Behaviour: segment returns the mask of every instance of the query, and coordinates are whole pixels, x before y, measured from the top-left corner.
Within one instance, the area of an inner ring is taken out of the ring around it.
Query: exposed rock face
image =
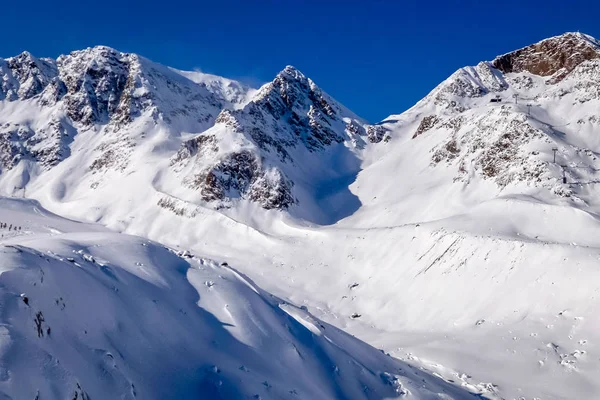
[[[287,208],[298,201],[293,197],[292,191],[293,182],[285,177],[282,172],[276,169],[272,169],[267,171],[261,171],[261,173],[255,176],[247,193],[248,199],[256,202],[266,209],[276,209]]]
[[[374,143],[378,143],[385,139],[387,131],[387,130],[384,126],[380,125],[369,125],[367,128],[367,135],[369,142]]]
[[[455,180],[468,181],[469,171],[473,174],[477,174],[486,179],[493,179],[501,188],[513,182],[526,182],[532,185],[544,185],[551,186],[554,182],[551,178],[547,163],[540,160],[534,154],[526,150],[526,146],[533,142],[545,141],[549,143],[547,133],[532,125],[525,114],[513,112],[509,106],[502,106],[477,116],[462,127],[465,117],[460,118],[460,124],[450,121],[440,124],[440,128],[450,134],[434,151],[432,157],[432,164],[436,165],[442,162],[458,165],[458,173]]]
[[[570,93],[575,94],[577,103],[581,104],[596,99],[600,99],[600,58],[584,61],[572,70],[563,80],[567,85],[563,86],[559,85],[554,85],[548,90],[538,96],[535,100],[563,97]],[[552,84],[553,82],[548,82]]]
[[[191,164],[192,168],[191,173],[184,177],[183,184],[193,189],[200,191],[201,197],[205,202],[216,202],[220,207],[227,206],[229,201],[235,199],[247,199],[257,203],[266,209],[284,209],[297,202],[291,192],[293,184],[282,172],[275,168],[263,165],[264,159],[260,154],[260,149],[276,148],[289,159],[287,152],[284,147],[269,135],[255,129],[250,129],[250,138],[260,143],[259,148],[241,149],[222,152],[219,145],[221,138],[212,133],[202,134],[183,143],[176,155],[171,160],[171,166],[176,170],[180,170]],[[217,117],[217,124],[223,126],[244,137],[245,133],[241,125],[231,112],[225,110]],[[224,143],[226,149],[232,143]],[[257,135],[263,135],[262,141]]]
[[[150,113],[155,121],[161,119],[169,122],[179,119],[190,119],[205,127],[211,123],[224,105],[221,101],[202,84],[197,84],[166,68],[148,61],[134,54],[123,53],[101,46],[59,57],[57,61],[61,78],[68,90],[64,97],[67,113],[73,120],[88,126],[95,124],[112,124],[118,127],[129,122],[144,113]]]
[[[291,193],[293,183],[278,170],[273,168],[265,168],[255,152],[247,150],[239,150],[220,157],[213,157],[216,161],[207,167],[198,166],[201,170],[185,180],[183,184],[200,191],[203,200],[208,202],[217,201],[221,205],[226,205],[227,200],[238,198],[246,199],[256,202],[266,209],[284,209],[297,202]],[[183,148],[174,159],[174,163],[180,163],[193,154],[197,155],[199,151],[206,153],[215,153],[219,150],[213,136],[205,136],[203,140],[193,139]],[[183,150],[189,148],[193,149],[190,151]],[[188,151],[190,156],[185,155]]]
[[[240,151],[231,154],[226,157],[221,159],[210,169],[196,175],[194,180],[188,183],[200,189],[203,197],[206,201],[217,200],[223,200],[228,193],[235,191],[241,195],[245,194],[259,169],[259,162],[251,151]]]
[[[34,132],[25,127],[19,126],[5,126],[0,132],[0,163],[3,169],[10,169],[22,159],[28,156],[30,153],[29,149],[22,144],[34,136]]]
[[[121,136],[121,137],[104,141],[94,149],[101,154],[96,158],[94,160],[89,167],[93,174],[94,173],[115,170],[121,172],[125,171],[129,163],[129,158],[135,147],[135,142],[125,136]]]
[[[249,132],[259,147],[266,150],[273,149],[285,159],[285,148],[302,145],[311,152],[320,151],[333,144],[354,138],[367,135],[366,124],[321,90],[315,83],[293,67],[287,66],[272,82],[262,87],[253,100],[243,109],[233,115],[242,130]],[[376,140],[380,130],[374,128],[370,136]]]
[[[49,107],[59,105],[63,106],[67,116],[75,123],[85,127],[90,127],[95,124],[112,124],[119,126],[129,122],[146,111],[152,113],[155,120],[162,119],[170,121],[176,118],[190,118],[206,128],[225,105],[224,100],[219,98],[203,84],[195,83],[167,68],[153,63],[134,54],[122,53],[104,46],[97,46],[59,57],[56,61],[49,59],[38,59],[26,52],[18,56],[4,60],[0,59],[0,99],[9,101],[26,100],[39,96],[39,104]]]
[[[64,98],[67,114],[72,120],[87,125],[95,123],[107,123],[118,107],[128,80],[131,57],[108,48],[100,47],[72,53],[68,56],[61,57],[56,61],[61,73],[61,79],[65,84],[67,92]]]
[[[208,151],[207,152],[215,153],[219,150],[216,137],[213,135],[200,135],[192,139],[185,141],[175,156],[171,159],[171,165],[173,165],[192,157],[196,156],[200,152]]]
[[[434,127],[440,120],[437,116],[433,115],[431,115],[423,117],[419,126],[416,131],[412,137],[414,139],[418,136]]]
[[[583,61],[600,58],[600,42],[586,35],[578,33],[567,33],[560,36],[554,37],[498,57],[492,63],[494,67],[505,73],[526,71],[539,76],[549,76],[556,75],[552,82],[557,82],[561,80]]]
[[[53,60],[48,60],[38,59],[34,57],[28,52],[24,52],[18,56],[5,60],[0,60],[0,73],[3,77],[2,84],[0,87],[0,100],[5,99],[12,101],[19,99],[29,99],[41,93],[44,89],[57,75],[58,71]]]
[[[70,150],[69,145],[73,138],[75,131],[66,121],[57,119],[52,119],[46,127],[35,130],[29,126],[8,124],[0,127],[0,165],[2,170],[7,170],[12,168],[22,160],[28,160],[37,162],[45,169],[51,168],[63,160],[70,155]]]
[[[284,122],[278,124],[278,132],[287,143],[291,144],[300,141],[311,151],[321,149],[335,142],[340,143],[345,139],[341,134],[332,128],[332,124],[338,117],[339,109],[311,80],[307,78],[299,71],[293,67],[287,66],[272,82],[264,86],[249,106],[248,112],[256,117],[258,123],[267,119],[266,113],[277,121]]]

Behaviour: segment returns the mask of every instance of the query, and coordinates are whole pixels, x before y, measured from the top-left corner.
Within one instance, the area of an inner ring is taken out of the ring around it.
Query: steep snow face
[[[480,382],[492,382],[491,392],[499,398],[542,398],[561,399],[597,397],[600,390],[594,377],[598,370],[598,321],[595,314],[600,307],[597,263],[600,253],[599,160],[600,60],[594,55],[578,58],[584,48],[574,44],[561,48],[567,58],[572,47],[576,64],[555,65],[553,72],[525,68],[531,60],[521,59],[522,70],[504,71],[487,62],[459,70],[407,112],[389,117],[380,124],[388,130],[389,142],[366,149],[361,170],[351,188],[363,205],[353,214],[338,223],[330,234],[344,236],[343,243],[316,236],[328,253],[346,255],[305,259],[304,263],[318,262],[320,268],[341,263],[346,285],[360,284],[350,292],[340,284],[337,307],[322,297],[323,304],[351,313],[360,306],[363,326],[348,327],[350,331],[388,349],[395,348],[393,354],[421,358],[421,362],[448,377],[466,371]],[[595,41],[584,36],[565,35],[554,43],[579,37],[582,46],[597,46]],[[319,272],[318,281],[333,282],[335,273]],[[412,332],[412,339],[391,339],[396,334]],[[540,59],[554,60],[553,49],[550,54],[539,54]],[[368,324],[381,327],[369,333]],[[303,283],[293,283],[294,288],[304,288]],[[302,256],[300,250],[290,258]],[[309,244],[299,239],[303,248]],[[312,276],[318,267],[307,273]]]
[[[183,251],[176,251],[141,238],[110,232],[99,226],[82,224],[63,219],[46,211],[34,202],[0,198],[0,261],[1,334],[0,339],[0,393],[4,398],[25,399],[92,399],[96,398],[143,399],[187,398],[233,399],[261,398],[268,399],[380,399],[398,397],[417,399],[475,399],[473,395],[440,379],[401,362],[319,320],[306,311],[267,293],[230,266]]]
[[[505,90],[508,86],[502,74],[497,70],[488,62],[482,62],[474,67],[465,67],[458,70],[423,99],[417,103],[417,105],[410,110],[426,105],[434,104],[437,110],[459,113],[470,107],[473,102],[468,99],[477,99],[492,92],[499,92]]]
[[[257,90],[252,88],[237,81],[210,74],[197,71],[185,71],[175,70],[176,72],[197,83],[206,85],[206,87],[218,97],[225,99],[237,108],[242,107],[249,102],[256,92]]]

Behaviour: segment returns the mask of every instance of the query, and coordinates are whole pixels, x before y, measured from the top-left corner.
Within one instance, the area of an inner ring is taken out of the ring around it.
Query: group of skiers
[[[13,230],[18,231],[20,231],[21,230],[21,226],[18,226],[18,228],[15,224],[14,228],[12,224],[9,225],[6,223],[4,223],[0,222],[0,229],[6,229],[8,225],[8,228],[9,231]]]

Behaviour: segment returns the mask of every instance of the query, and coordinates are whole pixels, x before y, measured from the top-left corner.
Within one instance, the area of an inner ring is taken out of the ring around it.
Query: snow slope
[[[99,226],[74,222],[49,213],[35,201],[0,198],[0,221],[18,229],[3,228],[0,249],[1,336],[0,341],[0,392],[5,399],[66,398],[177,399],[181,398],[230,399],[244,398],[377,399],[398,397],[426,399],[475,398],[467,392],[388,356],[314,317],[308,312],[263,291],[248,278],[227,265],[196,256],[186,251],[176,251],[142,238],[111,232]]]
[[[257,90],[249,87],[237,81],[231,79],[225,78],[211,74],[204,73],[199,71],[188,71],[174,70],[178,73],[196,83],[206,85],[209,90],[238,108],[241,108],[247,104],[253,97]]]
[[[91,97],[67,90],[58,103],[45,103],[48,93],[61,93],[59,82],[51,86],[54,63],[44,59],[28,78],[15,81],[0,104],[0,122],[10,143],[0,181],[2,193],[35,198],[54,212],[194,251],[205,258],[227,261],[280,299],[308,307],[311,314],[427,371],[488,398],[565,399],[598,397],[600,364],[599,310],[598,171],[600,108],[600,49],[596,40],[578,33],[568,33],[457,71],[411,109],[371,126],[338,103],[295,68],[285,68],[275,79],[239,103],[202,83],[215,79],[153,67],[156,92],[142,67],[141,84],[123,104],[141,113],[123,113],[110,97],[122,80],[101,78],[93,88],[106,100],[85,102]],[[109,115],[106,120],[78,118],[68,104],[101,104],[82,115]],[[72,132],[66,137],[47,133],[50,128]],[[198,102],[192,108],[180,107],[191,98]],[[60,76],[77,75],[77,67]],[[39,149],[65,149],[57,154]],[[122,64],[112,60],[110,71]],[[117,59],[136,57],[118,54]]]

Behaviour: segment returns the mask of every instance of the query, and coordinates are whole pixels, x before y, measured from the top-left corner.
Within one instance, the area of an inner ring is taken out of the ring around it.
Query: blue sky
[[[0,43],[0,57],[9,57],[27,49],[37,56],[54,56],[101,43],[125,51],[138,53],[158,62],[181,69],[195,69],[237,79],[256,85],[269,81],[287,64],[296,66],[326,91],[358,114],[374,122],[394,113],[399,113],[412,105],[459,67],[491,59],[497,55],[566,31],[582,31],[600,39],[599,1],[534,0],[530,1],[440,1],[314,0],[296,1],[277,0],[215,1],[126,1],[106,0],[93,2],[66,0],[3,1]]]

